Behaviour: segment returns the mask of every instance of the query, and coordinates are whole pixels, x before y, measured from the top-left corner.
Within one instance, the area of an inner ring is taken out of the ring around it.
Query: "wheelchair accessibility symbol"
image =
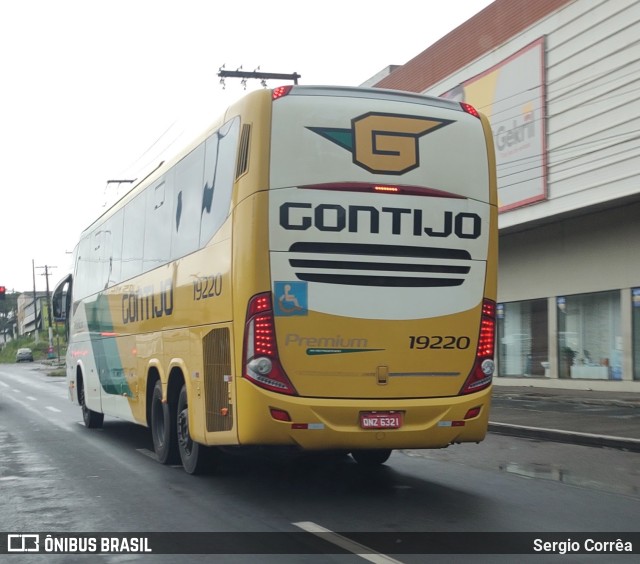
[[[306,282],[274,282],[274,295],[275,297],[274,312],[276,316],[306,316],[308,313],[308,286]]]

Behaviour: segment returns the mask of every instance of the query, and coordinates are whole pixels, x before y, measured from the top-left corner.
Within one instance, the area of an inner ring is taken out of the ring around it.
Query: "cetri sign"
[[[494,138],[497,169],[499,210],[503,212],[542,200],[547,198],[544,98],[544,38],[540,38],[484,72],[462,83],[442,95],[446,98],[472,104],[489,118]]]
[[[502,125],[495,130],[494,137],[496,149],[501,152],[508,154],[514,154],[524,150],[528,149],[535,140],[536,135],[535,118],[534,112],[525,108],[522,117],[518,119],[513,119],[510,125]]]

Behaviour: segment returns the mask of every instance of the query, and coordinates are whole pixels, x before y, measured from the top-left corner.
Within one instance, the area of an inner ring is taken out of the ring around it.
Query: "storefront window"
[[[620,292],[614,291],[557,298],[558,314],[558,366],[560,378],[583,379],[611,379],[618,380],[622,378],[622,341],[620,307]]]
[[[499,362],[499,376],[548,377],[549,368],[548,345],[548,315],[546,298],[528,301],[498,304],[498,340]]]
[[[633,334],[633,363],[634,367],[633,372],[633,376],[634,380],[640,380],[640,288],[634,288],[632,291],[632,306],[633,310],[632,312]]]

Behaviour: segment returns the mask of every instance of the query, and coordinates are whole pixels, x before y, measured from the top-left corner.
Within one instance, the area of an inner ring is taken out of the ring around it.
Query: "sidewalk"
[[[571,390],[510,386],[494,386],[489,431],[494,433],[582,445],[614,448],[640,452],[640,395],[635,393],[603,392],[584,390]]]

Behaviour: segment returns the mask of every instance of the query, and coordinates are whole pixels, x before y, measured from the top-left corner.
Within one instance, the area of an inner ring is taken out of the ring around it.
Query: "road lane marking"
[[[2,386],[6,388],[9,388],[10,386],[4,382],[1,382],[0,380],[0,386]]]
[[[27,411],[36,415],[40,417],[45,417],[41,409],[33,404],[20,400],[13,396],[5,396],[9,399],[15,403],[23,407]],[[48,421],[54,424],[62,429],[68,431],[72,430],[62,421],[57,418],[53,418],[51,419],[47,418],[47,422]]]
[[[55,413],[61,413],[61,410],[58,409],[54,407],[50,406],[46,406],[45,408],[50,411],[54,412]]]
[[[402,562],[385,555],[375,552],[363,545],[310,521],[302,522],[291,523],[295,526],[305,531],[316,535],[326,541],[336,545],[370,562],[377,564],[402,564]]]
[[[37,398],[36,398],[32,396],[27,396],[27,399],[33,401],[37,401]]]
[[[60,391],[64,392],[64,388],[60,389],[66,382],[65,378],[60,378],[59,381],[45,380],[41,379],[44,377],[36,378],[30,378],[27,376],[21,376],[0,370],[0,375],[5,381],[0,383],[3,387],[12,387],[4,382],[12,382],[14,385],[18,384],[27,388],[35,389],[41,391],[45,391],[49,395],[54,389],[57,395]]]

